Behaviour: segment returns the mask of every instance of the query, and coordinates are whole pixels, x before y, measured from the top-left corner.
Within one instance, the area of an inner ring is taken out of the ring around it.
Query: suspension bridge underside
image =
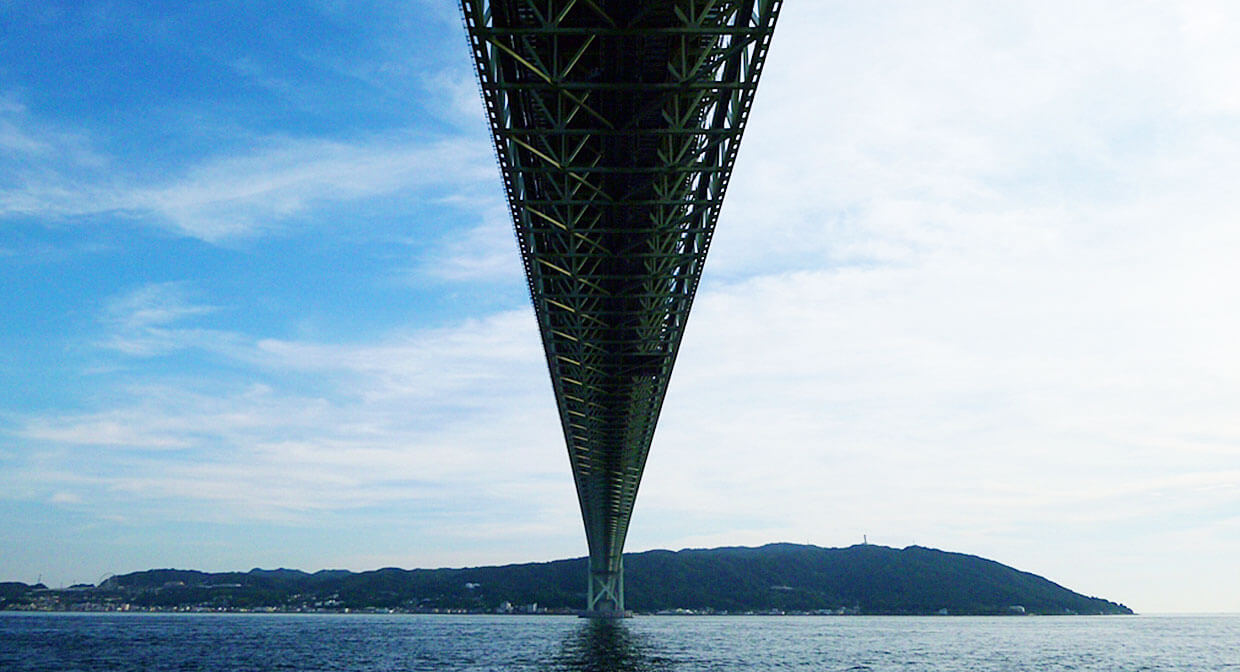
[[[589,550],[588,615],[603,616],[624,614],[622,551],[638,487],[671,373],[782,0],[460,0],[545,352],[584,520]]]

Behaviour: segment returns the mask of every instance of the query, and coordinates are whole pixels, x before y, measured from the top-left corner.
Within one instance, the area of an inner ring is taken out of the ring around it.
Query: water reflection
[[[565,638],[555,662],[554,669],[578,672],[664,672],[672,669],[671,662],[658,656],[647,638],[629,629],[623,621],[595,620],[582,620],[579,626]]]

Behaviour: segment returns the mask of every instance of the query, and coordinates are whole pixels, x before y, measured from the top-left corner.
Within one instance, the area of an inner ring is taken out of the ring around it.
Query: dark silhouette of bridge
[[[569,453],[589,546],[588,616],[624,615],[622,551],[640,479],[782,0],[460,0]]]

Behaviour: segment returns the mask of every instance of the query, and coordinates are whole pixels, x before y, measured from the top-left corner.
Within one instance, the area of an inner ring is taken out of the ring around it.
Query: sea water
[[[974,671],[1143,670],[1240,671],[1240,615],[1071,617],[831,617],[649,616],[613,623],[554,616],[145,614],[61,614],[0,612],[0,671],[64,670],[85,672],[143,670],[214,671],[294,670],[299,671],[602,671],[827,670]]]

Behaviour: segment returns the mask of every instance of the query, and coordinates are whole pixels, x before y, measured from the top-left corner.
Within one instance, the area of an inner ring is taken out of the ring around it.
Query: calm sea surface
[[[1005,671],[1014,670],[1240,670],[1240,616],[1030,617],[638,617],[615,625],[566,617],[536,616],[53,614],[0,613],[0,671],[77,670],[82,672],[132,670],[463,671],[500,670],[530,671],[867,670]]]

